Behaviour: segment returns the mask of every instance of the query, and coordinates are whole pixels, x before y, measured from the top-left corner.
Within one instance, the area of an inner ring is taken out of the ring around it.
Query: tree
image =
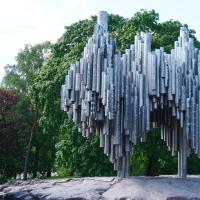
[[[24,152],[23,153],[26,140],[26,131],[19,131],[22,130],[26,127],[26,123],[25,122],[20,120],[21,116],[22,113],[19,112],[20,108],[19,99],[15,91],[6,89],[0,88],[0,183],[2,179],[3,180],[7,180],[5,179],[10,178],[16,177],[17,173],[21,173],[21,169],[23,164],[20,162],[23,158]]]
[[[65,123],[61,126],[59,142],[56,145],[56,166],[59,175],[78,176],[103,176],[114,175],[113,166],[106,157],[103,153],[102,149],[99,148],[99,139],[97,135],[93,135],[91,139],[87,139],[83,137],[78,133],[77,129],[71,121],[66,118]]]
[[[42,129],[44,134],[49,134],[53,138],[58,137],[63,139],[57,143],[57,169],[64,166],[68,166],[69,170],[71,174],[79,174],[95,175],[94,171],[90,173],[91,165],[88,159],[84,163],[86,166],[83,168],[78,167],[78,162],[73,160],[73,156],[78,155],[81,157],[86,158],[87,156],[91,158],[90,151],[92,147],[97,157],[99,154],[99,158],[95,160],[96,171],[100,171],[96,174],[100,175],[103,174],[102,169],[105,162],[105,155],[99,153],[99,145],[97,141],[97,137],[95,137],[90,141],[85,141],[78,133],[77,129],[75,127],[72,132],[71,128],[68,130],[62,128],[65,127],[69,127],[67,123],[71,123],[66,119],[67,115],[60,110],[60,89],[62,84],[64,80],[64,75],[65,75],[70,64],[74,62],[81,57],[83,50],[88,38],[92,34],[96,21],[96,17],[93,17],[89,20],[84,20],[67,27],[65,32],[55,45],[53,45],[51,52],[52,52],[47,62],[38,75],[37,79],[31,90],[32,98],[35,104],[39,107],[42,112],[42,115],[40,119],[40,125]],[[126,20],[122,17],[112,15],[110,19],[114,24],[110,24],[109,28],[114,30],[114,26],[119,27],[119,24]],[[67,147],[75,152],[69,155],[74,155],[69,157],[65,156],[61,157],[58,155],[62,155],[66,154],[65,145],[63,144],[70,145]],[[76,143],[73,139],[75,137],[79,141],[83,142]],[[113,175],[113,170],[109,169],[108,172]],[[60,135],[63,135],[63,131],[60,130],[66,130],[65,134],[61,137]],[[80,172],[80,170],[84,170],[85,172]],[[73,165],[74,167],[69,167],[69,166]],[[70,134],[73,137],[69,137]],[[77,164],[71,164],[75,162]]]
[[[20,97],[20,100],[28,105],[26,108],[28,115],[26,116],[30,122],[27,128],[30,132],[30,135],[26,152],[25,160],[24,165],[24,179],[27,179],[28,168],[30,156],[32,150],[33,142],[38,147],[38,143],[33,141],[40,137],[40,133],[38,133],[38,136],[34,137],[36,132],[40,132],[39,131],[38,124],[39,110],[33,106],[31,99],[29,95],[29,88],[34,82],[36,76],[46,59],[48,54],[50,53],[50,42],[46,42],[33,46],[29,45],[25,45],[24,49],[20,50],[16,57],[17,65],[7,65],[5,68],[6,74],[3,80],[3,86],[7,88],[11,88],[16,90]],[[37,173],[38,159],[35,159],[35,164],[34,175],[35,177]],[[35,151],[36,154],[39,154],[39,151]],[[35,149],[41,149],[37,148]]]
[[[22,93],[28,96],[28,90],[29,88],[34,82],[36,74],[38,73],[47,57],[48,51],[50,55],[50,49],[51,43],[49,42],[45,42],[41,44],[37,44],[33,46],[29,44],[26,44],[22,50],[21,48],[16,57],[16,60],[17,64],[15,65],[6,65],[5,68],[5,75],[2,82],[4,87],[14,89],[18,91],[16,92]]]
[[[156,176],[161,174],[164,175],[172,174],[176,174],[177,170],[177,157],[173,156],[172,158],[171,153],[170,151],[169,153],[166,143],[162,140],[160,138],[160,129],[156,128],[157,129],[152,129],[146,136],[146,141],[141,142],[136,145],[134,154],[131,158],[131,161],[132,175],[137,175]]]

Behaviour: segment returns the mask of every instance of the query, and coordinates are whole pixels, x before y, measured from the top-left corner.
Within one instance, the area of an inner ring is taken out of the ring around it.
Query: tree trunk
[[[151,156],[148,160],[148,163],[146,172],[146,176],[152,176],[153,172],[152,171],[153,163],[153,159]]]
[[[30,136],[27,150],[25,159],[24,168],[23,176],[23,180],[27,180],[28,167],[29,163],[29,159],[32,145],[33,137],[35,132],[35,128],[37,119],[37,113],[36,111],[35,116],[32,127]]]
[[[35,157],[34,160],[33,176],[33,178],[36,178],[37,177],[38,165],[39,156],[40,148],[37,144],[36,147],[36,149],[34,157]]]
[[[47,172],[47,177],[51,177],[51,168],[49,168]]]

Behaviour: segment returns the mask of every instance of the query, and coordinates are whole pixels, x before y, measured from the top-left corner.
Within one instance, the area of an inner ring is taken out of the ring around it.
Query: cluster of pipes
[[[107,29],[108,14],[104,11],[100,11],[98,17],[98,21],[93,34],[89,39],[84,49],[83,57],[78,61],[71,65],[61,90],[61,107],[76,124],[83,136],[87,138],[96,133],[100,136],[100,146],[104,148],[104,153],[108,155],[118,173],[118,177],[125,177],[129,175],[129,157],[134,151],[134,145],[142,139],[151,128],[156,127],[161,127],[161,137],[166,143],[173,156],[178,154],[178,173],[179,177],[186,177],[187,169],[187,158],[190,154],[192,148],[200,157],[200,92],[199,88],[200,78],[200,51],[194,47],[193,39],[189,37],[188,30],[184,27],[181,28],[179,36],[170,54],[165,53],[163,48],[158,49],[151,51],[151,33],[143,33],[135,36],[134,44],[121,55],[116,46],[116,40],[109,37]]]

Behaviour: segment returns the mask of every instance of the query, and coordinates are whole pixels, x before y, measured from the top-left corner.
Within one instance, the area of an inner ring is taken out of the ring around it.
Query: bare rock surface
[[[186,179],[180,179],[175,176],[164,176],[162,177],[132,177],[121,179],[114,177],[91,177],[55,180],[40,180],[20,181],[16,181],[5,184],[0,186],[0,200],[43,200],[68,200],[66,199],[75,200],[111,200],[115,199],[124,200],[200,200],[200,176],[190,176]]]

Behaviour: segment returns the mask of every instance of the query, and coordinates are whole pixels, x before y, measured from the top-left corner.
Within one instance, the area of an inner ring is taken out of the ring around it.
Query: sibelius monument
[[[61,90],[61,107],[76,124],[84,137],[89,137],[93,134],[98,133],[100,138],[100,146],[104,148],[104,153],[108,155],[118,173],[118,177],[125,177],[129,175],[129,157],[134,151],[134,145],[147,134],[150,129],[154,127],[161,127],[161,137],[167,144],[168,148],[174,155],[178,154],[178,173],[179,177],[186,177],[187,171],[187,158],[190,154],[193,148],[200,158],[200,50],[194,47],[193,39],[189,37],[188,30],[184,27],[181,28],[179,36],[170,54],[165,53],[163,48],[151,50],[151,33],[143,33],[135,36],[134,44],[121,55],[116,46],[116,40],[110,37],[108,31],[108,13],[102,10],[98,15],[97,25],[95,27],[93,35],[89,38],[84,50],[83,58],[71,65]]]

